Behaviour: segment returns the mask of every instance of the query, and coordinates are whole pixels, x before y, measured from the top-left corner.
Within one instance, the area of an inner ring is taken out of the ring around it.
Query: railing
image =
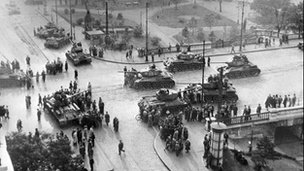
[[[220,122],[221,122],[225,123],[227,126],[240,124],[256,122],[256,121],[260,121],[269,120],[270,116],[270,112],[262,112],[264,113],[257,114],[253,114],[246,116],[240,116],[228,118],[222,119],[217,120]]]

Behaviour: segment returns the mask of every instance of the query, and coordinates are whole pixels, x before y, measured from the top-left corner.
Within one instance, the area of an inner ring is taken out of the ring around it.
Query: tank
[[[172,78],[171,74],[167,72],[160,70],[154,65],[153,65],[148,68],[141,71],[138,71],[134,69],[125,73],[125,85],[129,85],[132,88],[138,89],[155,88],[170,88],[175,86],[175,82]]]
[[[171,60],[172,61],[168,60],[163,64],[165,65],[167,70],[171,72],[175,72],[191,70],[197,70],[202,69],[203,63],[203,56],[199,55],[200,54],[195,54],[187,52],[182,52],[178,54],[175,59]]]
[[[80,43],[73,43],[73,45],[71,49],[72,50],[65,53],[67,54],[65,54],[68,60],[69,60],[76,66],[82,64],[90,64],[92,62],[92,58],[91,58],[90,54],[83,52],[82,44]]]
[[[217,81],[212,82],[204,83],[204,98],[206,102],[213,103],[218,101],[219,99],[219,85]],[[228,82],[228,80],[224,80],[222,86],[222,100],[228,102],[236,102],[238,99],[238,97],[236,93],[236,90],[231,83]],[[193,90],[201,92],[202,88],[202,84],[198,83],[199,84],[191,84],[183,90],[188,92],[192,90]]]
[[[93,126],[96,127],[100,123],[101,119],[100,115],[90,113],[86,111],[82,111],[78,105],[77,104],[77,99],[80,99],[83,92],[72,94],[71,94],[67,91],[58,91],[49,96],[46,98],[45,103],[46,104],[45,109],[49,114],[53,116],[60,126],[79,125],[86,125],[89,127]]]
[[[167,109],[171,113],[176,114],[183,110],[188,106],[187,102],[183,100],[178,98],[178,94],[176,91],[163,88],[159,90],[158,90],[155,95],[151,96],[146,96],[142,97],[138,103],[139,108],[141,117],[147,119],[147,115],[146,117],[147,112],[153,110],[155,111],[159,111],[161,115],[162,116],[166,115]],[[148,111],[146,112],[143,111]]]
[[[47,38],[45,43],[44,44],[45,47],[48,48],[58,49],[68,44],[69,44],[70,40],[71,39],[67,36],[62,37],[58,38],[53,37]]]
[[[42,39],[46,39],[52,37],[58,38],[66,36],[65,35],[65,33],[63,28],[59,28],[53,23],[50,22],[43,27],[38,28],[37,31],[36,36]]]
[[[230,79],[242,78],[249,77],[257,76],[259,75],[261,71],[257,66],[257,65],[252,64],[245,55],[237,56],[238,55],[234,56],[232,61],[230,62],[226,62],[227,66],[224,71],[224,76]]]
[[[20,87],[24,85],[25,85],[26,79],[26,77],[24,73],[18,72],[14,72],[11,68],[9,63],[5,63],[2,61],[1,60],[0,71],[0,88],[16,87]]]

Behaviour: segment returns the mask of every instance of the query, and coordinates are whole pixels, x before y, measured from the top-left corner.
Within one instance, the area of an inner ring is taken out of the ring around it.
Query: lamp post
[[[202,95],[201,104],[201,108],[203,108],[204,98],[204,76],[205,62],[205,40],[203,40],[203,57],[202,72]]]
[[[146,6],[146,53],[145,57],[147,58],[145,60],[147,63],[148,59],[148,7],[149,5],[147,1]]]

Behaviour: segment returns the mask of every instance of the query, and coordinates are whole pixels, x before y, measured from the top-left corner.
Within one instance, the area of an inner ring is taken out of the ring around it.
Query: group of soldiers
[[[90,56],[92,56],[97,57],[97,56],[101,58],[103,58],[104,54],[104,50],[106,49],[102,48],[98,48],[94,45],[95,46],[90,46],[89,48],[89,52]]]
[[[277,95],[272,95],[270,93],[265,102],[265,108],[270,108],[268,107],[275,108],[280,108],[282,105],[284,108],[288,107],[292,107],[296,105],[297,98],[295,94],[294,94],[292,98],[289,94],[284,96],[284,99],[281,95],[275,94]]]
[[[62,73],[63,71],[63,62],[60,61],[60,58],[57,58],[57,60],[55,60],[52,62],[48,61],[45,67],[46,69],[47,74],[57,75],[55,74],[57,73]],[[66,72],[68,69],[68,65],[66,60],[65,64],[65,68]]]

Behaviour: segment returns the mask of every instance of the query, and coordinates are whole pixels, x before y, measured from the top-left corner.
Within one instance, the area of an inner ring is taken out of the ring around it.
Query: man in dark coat
[[[107,127],[110,121],[110,114],[109,116],[108,112],[106,112],[105,116],[105,120]]]
[[[74,75],[74,77],[77,81],[78,77],[78,72],[75,68]]]
[[[68,64],[66,60],[65,62],[65,70],[67,73],[68,69]]]
[[[208,57],[207,62],[208,67],[210,67],[210,57]]]
[[[124,148],[124,145],[121,139],[118,145],[118,149],[119,155],[121,155],[121,151],[125,152],[126,151],[122,148]]]

